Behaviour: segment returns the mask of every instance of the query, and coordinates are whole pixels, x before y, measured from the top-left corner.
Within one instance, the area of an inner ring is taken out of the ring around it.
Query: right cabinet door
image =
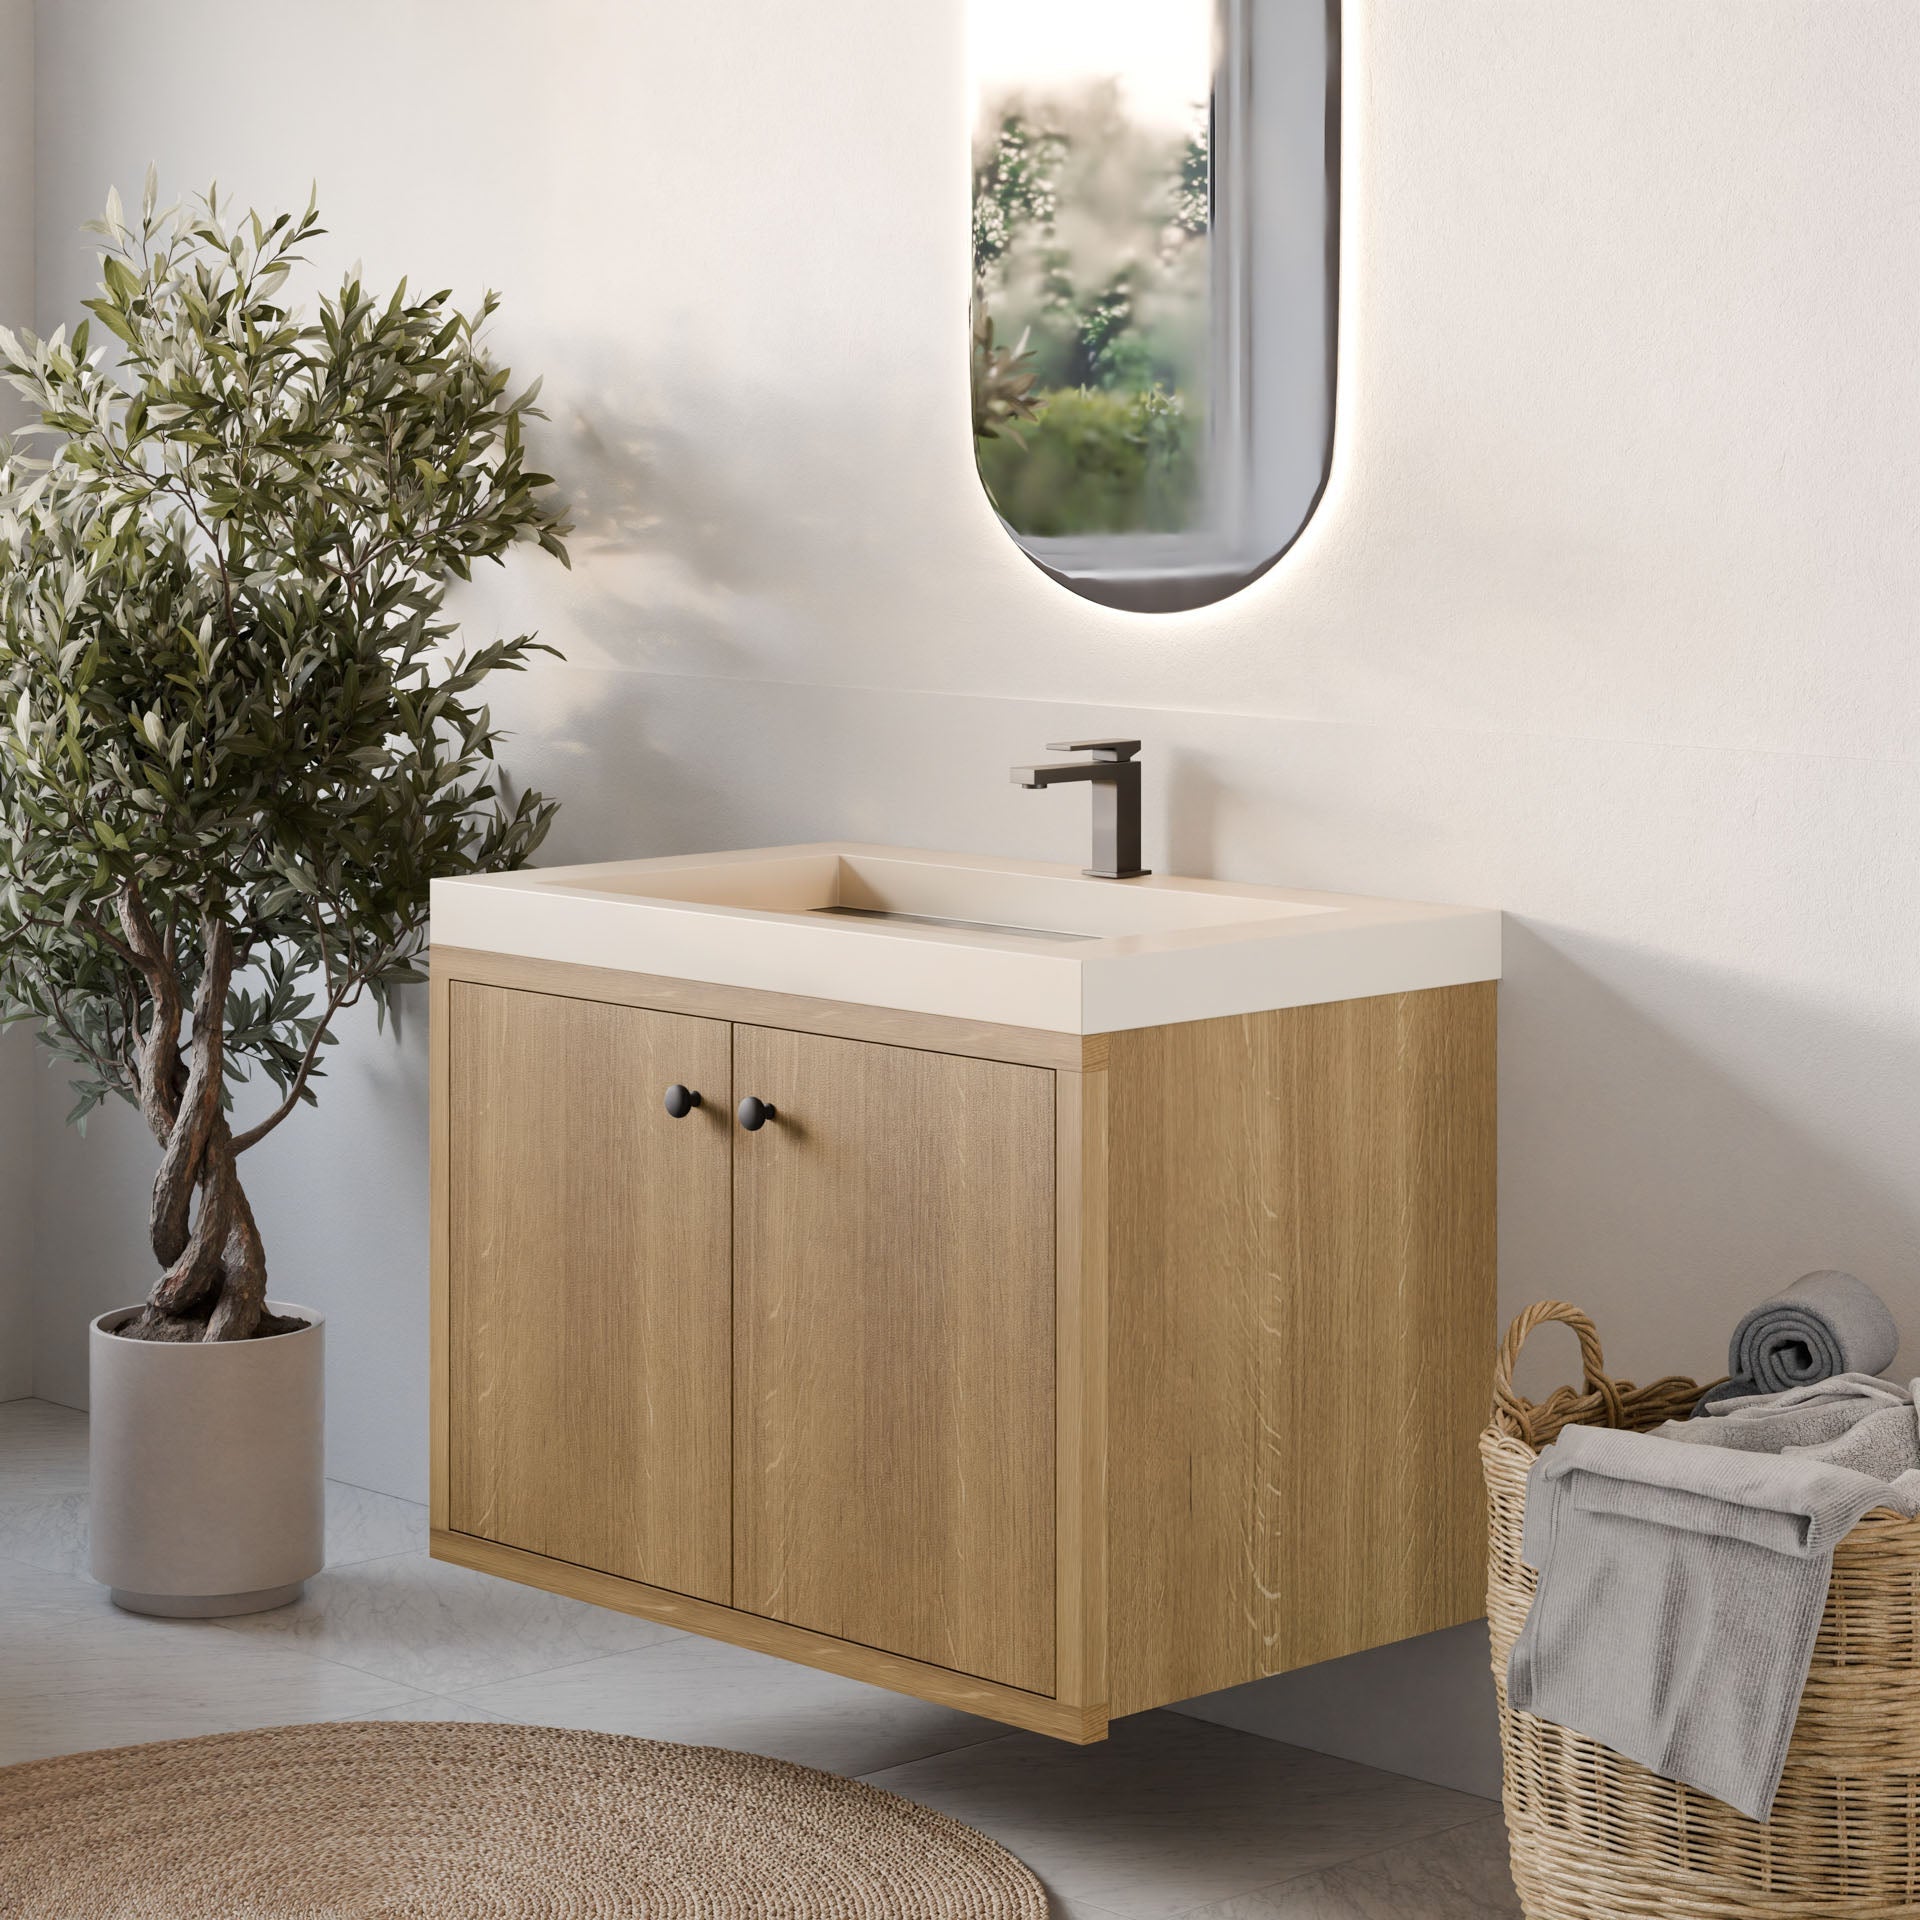
[[[1054,1693],[1054,1074],[1044,1069],[742,1025],[734,1028],[734,1089],[776,1109],[760,1131],[735,1133],[734,1605],[742,1610],[1042,1694]]]

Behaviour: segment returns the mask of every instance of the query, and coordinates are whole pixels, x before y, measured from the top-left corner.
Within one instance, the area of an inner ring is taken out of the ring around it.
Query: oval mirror
[[[1090,599],[1143,612],[1191,609],[1231,594],[1274,563],[1307,521],[1325,483],[1333,417],[1337,211],[1337,0],[970,0],[974,99],[972,383],[975,447],[981,483],[1007,531],[1041,569]]]

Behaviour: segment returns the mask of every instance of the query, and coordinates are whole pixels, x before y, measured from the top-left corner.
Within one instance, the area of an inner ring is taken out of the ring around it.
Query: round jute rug
[[[79,1754],[0,1769],[0,1909],[23,1920],[529,1920],[637,1920],[1046,1920],[1048,1902],[1035,1876],[995,1843],[949,1818],[859,1782],[757,1756],[593,1733],[512,1725],[360,1722],[277,1728]]]

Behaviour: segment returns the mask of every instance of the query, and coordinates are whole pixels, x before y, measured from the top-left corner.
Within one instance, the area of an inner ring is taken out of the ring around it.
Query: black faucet
[[[1048,752],[1091,753],[1092,760],[1011,769],[1013,783],[1032,790],[1070,782],[1087,782],[1093,785],[1093,865],[1082,870],[1092,877],[1120,879],[1142,876],[1149,871],[1140,865],[1141,837],[1141,769],[1135,759],[1143,744],[1137,740],[1094,740],[1048,743]]]

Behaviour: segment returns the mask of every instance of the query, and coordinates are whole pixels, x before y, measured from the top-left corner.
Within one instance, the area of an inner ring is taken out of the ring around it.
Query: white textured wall
[[[157,155],[170,188],[218,177],[246,199],[292,202],[319,176],[335,262],[509,296],[497,339],[516,366],[548,375],[550,462],[583,504],[575,573],[527,561],[470,601],[475,628],[534,622],[570,656],[503,695],[519,767],[565,801],[553,857],[580,858],[839,835],[1072,859],[1086,828],[1079,798],[1011,789],[1004,768],[1065,733],[1120,727],[1148,741],[1151,865],[1227,877],[1497,904],[1511,914],[1503,1025],[1503,1287],[1508,1305],[1555,1293],[1593,1308],[1626,1372],[1711,1366],[1736,1309],[1807,1266],[1845,1264],[1871,1278],[1920,1337],[1920,866],[1915,862],[1920,315],[1920,11],[1907,0],[1349,0],[1341,391],[1334,476],[1316,521],[1278,569],[1230,603],[1174,619],[1118,615],[1064,595],[1014,552],[979,497],[966,442],[963,0],[835,0],[831,14],[759,0],[672,4],[122,5],[63,0],[41,8],[40,317],[71,315],[91,276],[75,226]],[[349,1478],[418,1493],[424,1457],[424,1113],[420,1051],[355,1034],[323,1111],[291,1125],[254,1171],[280,1288],[334,1314],[334,1463]],[[1485,1780],[1485,1693],[1472,1634],[1240,1693],[1208,1711],[1445,1777]],[[63,1141],[50,1095],[42,1131],[43,1390],[80,1396],[84,1316],[137,1291],[146,1146],[127,1126]]]
[[[0,0],[0,326],[31,325],[34,311],[34,249],[35,215],[34,0]],[[19,416],[11,393],[0,399],[0,431],[12,425]]]
[[[24,1032],[0,1033],[0,1401],[30,1393],[33,1378],[31,1271],[32,1116],[30,1044]],[[31,325],[34,311],[34,15],[32,0],[0,0],[0,326]],[[20,416],[11,393],[0,393],[0,433],[14,425]]]

